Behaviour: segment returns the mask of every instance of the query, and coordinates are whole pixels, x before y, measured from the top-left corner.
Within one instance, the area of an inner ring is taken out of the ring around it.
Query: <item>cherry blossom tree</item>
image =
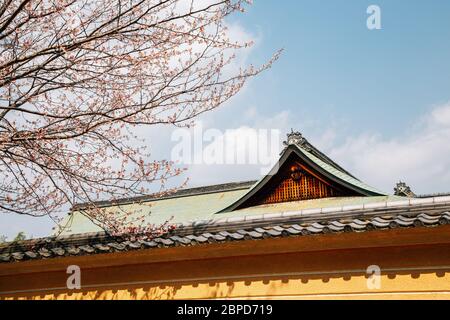
[[[157,183],[162,193],[174,191],[165,187],[166,180],[178,175],[183,171],[168,161],[152,161],[148,150],[143,146],[135,143],[137,126],[161,125],[190,126],[197,115],[218,107],[237,93],[248,79],[269,67],[277,57],[278,53],[266,64],[258,68],[250,66],[230,74],[226,69],[235,59],[235,53],[252,43],[238,43],[229,38],[224,19],[231,14],[242,10],[248,1],[239,0],[0,0],[0,211],[25,215],[54,217],[76,203],[85,203],[83,213],[106,230],[142,230],[143,226],[132,226],[101,209],[96,203],[101,199],[113,200],[125,197],[133,197],[148,194],[148,187]]]

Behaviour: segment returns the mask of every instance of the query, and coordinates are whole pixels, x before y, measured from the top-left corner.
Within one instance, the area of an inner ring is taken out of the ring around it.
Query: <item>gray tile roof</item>
[[[169,233],[155,238],[134,240],[107,236],[103,233],[98,233],[75,235],[57,239],[51,238],[32,240],[17,244],[12,244],[0,247],[0,263],[55,258],[70,256],[88,255],[159,248],[201,245],[213,243],[219,244],[230,241],[255,241],[269,238],[311,236],[332,233],[359,232],[369,232],[375,230],[429,227],[437,227],[443,225],[450,224],[450,197],[441,198],[419,199],[382,203],[368,207],[360,206],[334,208],[325,212],[321,209],[258,216],[253,219],[241,217],[204,221],[200,223],[182,224]]]

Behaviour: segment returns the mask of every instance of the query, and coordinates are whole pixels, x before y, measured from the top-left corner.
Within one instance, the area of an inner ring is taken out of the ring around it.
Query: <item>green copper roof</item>
[[[158,200],[151,200],[142,204],[135,203],[120,205],[120,209],[125,212],[135,212],[135,215],[146,215],[145,223],[159,225],[169,221],[172,223],[182,223],[193,222],[198,220],[209,219],[218,211],[222,209],[239,198],[247,192],[248,187],[244,189],[234,190],[228,190],[211,193],[195,194],[189,196],[175,197]],[[86,217],[78,211],[74,211],[71,215],[67,217],[65,223],[67,226],[61,235],[65,235],[96,232],[101,231],[101,228],[97,226]],[[118,207],[116,206],[111,206],[111,211]]]
[[[244,195],[249,189],[243,189],[241,190],[233,190],[174,198],[150,201],[145,204],[129,204],[120,206],[122,210],[147,214],[146,222],[157,225],[169,221],[174,224],[184,224],[202,220],[209,220],[221,218],[244,217],[275,213],[289,212],[307,209],[341,207],[351,205],[358,205],[390,201],[401,200],[405,198],[396,196],[348,197],[325,198],[256,206],[252,207],[219,214],[217,212],[229,205]],[[65,236],[85,233],[98,232],[102,230],[79,212],[75,211],[67,218],[68,226],[61,235]]]
[[[299,152],[301,152],[314,162],[316,164],[325,170],[332,175],[352,185],[365,190],[382,195],[386,195],[386,194],[366,184],[365,183],[341,170],[336,169],[336,168],[322,160],[316,156],[300,147],[296,147]]]
[[[232,183],[228,184],[206,187],[181,190],[171,196],[160,198],[151,195],[137,199],[138,201],[131,199],[124,199],[115,203],[107,202],[97,203],[102,207],[111,212],[132,212],[134,217],[139,216],[145,216],[144,224],[160,225],[166,222],[174,224],[184,224],[202,220],[207,220],[234,217],[242,217],[265,214],[296,211],[298,210],[340,207],[378,202],[394,201],[403,198],[394,196],[389,196],[366,184],[356,178],[306,141],[300,134],[294,132],[288,135],[288,140],[278,162],[269,175],[267,175],[257,182]],[[243,209],[240,206],[257,192],[272,179],[273,175],[277,174],[279,168],[292,156],[298,157],[312,168],[336,183],[354,191],[357,196],[340,197],[298,201],[256,206]],[[61,235],[67,235],[102,231],[80,212],[83,204],[74,208],[73,212],[66,220],[67,227]]]
[[[220,218],[243,217],[266,214],[298,211],[307,209],[330,208],[334,208],[357,205],[363,205],[373,203],[386,202],[404,200],[404,197],[390,195],[388,196],[374,196],[368,197],[364,196],[358,197],[339,197],[315,199],[308,200],[296,201],[262,205],[237,210],[229,212],[220,213]]]

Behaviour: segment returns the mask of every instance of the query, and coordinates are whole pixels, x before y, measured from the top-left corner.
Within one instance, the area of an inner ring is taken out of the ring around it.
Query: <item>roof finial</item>
[[[399,196],[409,197],[413,197],[417,196],[415,194],[411,189],[405,182],[399,181],[394,188],[394,195]]]
[[[300,132],[296,131],[294,131],[291,127],[291,132],[287,134],[287,140],[282,143],[286,146],[295,145],[308,151],[310,151],[311,148],[308,141],[306,140]]]

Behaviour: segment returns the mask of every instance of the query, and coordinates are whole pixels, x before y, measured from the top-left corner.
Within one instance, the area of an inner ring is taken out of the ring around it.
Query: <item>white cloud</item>
[[[418,120],[411,133],[399,132],[398,136],[391,138],[385,138],[381,135],[364,133],[359,136],[348,138],[344,144],[330,148],[328,153],[334,159],[363,180],[387,192],[391,192],[396,182],[404,179],[417,193],[450,192],[450,103],[434,108],[432,112]]]
[[[379,133],[371,133],[363,132],[359,135],[347,138],[342,142],[337,141],[342,134],[337,127],[328,128],[321,132],[317,129],[304,131],[306,138],[349,171],[362,180],[388,193],[392,193],[396,182],[404,179],[418,194],[446,192],[450,192],[450,103],[432,108],[432,111],[418,119],[415,124],[408,130],[398,132],[397,136],[388,138]],[[262,165],[236,165],[191,165],[186,173],[190,178],[193,185],[203,185],[260,178]],[[250,139],[254,129],[261,128],[270,128],[279,129],[281,133],[280,139],[284,139],[284,133],[290,130],[293,125],[294,129],[305,130],[292,124],[292,115],[287,111],[282,111],[276,114],[266,115],[260,114],[256,107],[248,107],[242,113],[242,124],[229,131],[226,135],[239,135],[244,140]],[[257,140],[263,150],[268,141]],[[228,138],[223,134],[218,141]],[[277,159],[278,151],[272,155]],[[210,122],[209,127],[213,126],[215,122]]]
[[[429,123],[431,126],[436,125],[446,127],[450,127],[450,101],[449,103],[441,107],[436,108],[431,114],[431,116],[429,120]]]
[[[186,174],[189,176],[191,185],[205,185],[219,183],[225,183],[234,181],[257,180],[265,173],[269,171],[273,165],[277,160],[282,147],[281,143],[284,138],[285,131],[289,126],[289,113],[286,111],[282,111],[276,114],[264,115],[260,114],[256,108],[250,107],[243,110],[242,122],[248,125],[241,124],[235,127],[220,131],[222,133],[209,143],[204,143],[204,149],[202,150],[207,157],[212,153],[211,150],[223,150],[224,155],[234,155],[237,160],[242,159],[242,155],[246,157],[244,164],[237,161],[233,164],[227,164],[226,158],[223,164],[206,164],[208,163],[190,165]],[[213,128],[214,123],[209,123],[208,127]],[[227,142],[235,140],[236,144]],[[274,131],[270,130],[277,130],[278,134]]]

